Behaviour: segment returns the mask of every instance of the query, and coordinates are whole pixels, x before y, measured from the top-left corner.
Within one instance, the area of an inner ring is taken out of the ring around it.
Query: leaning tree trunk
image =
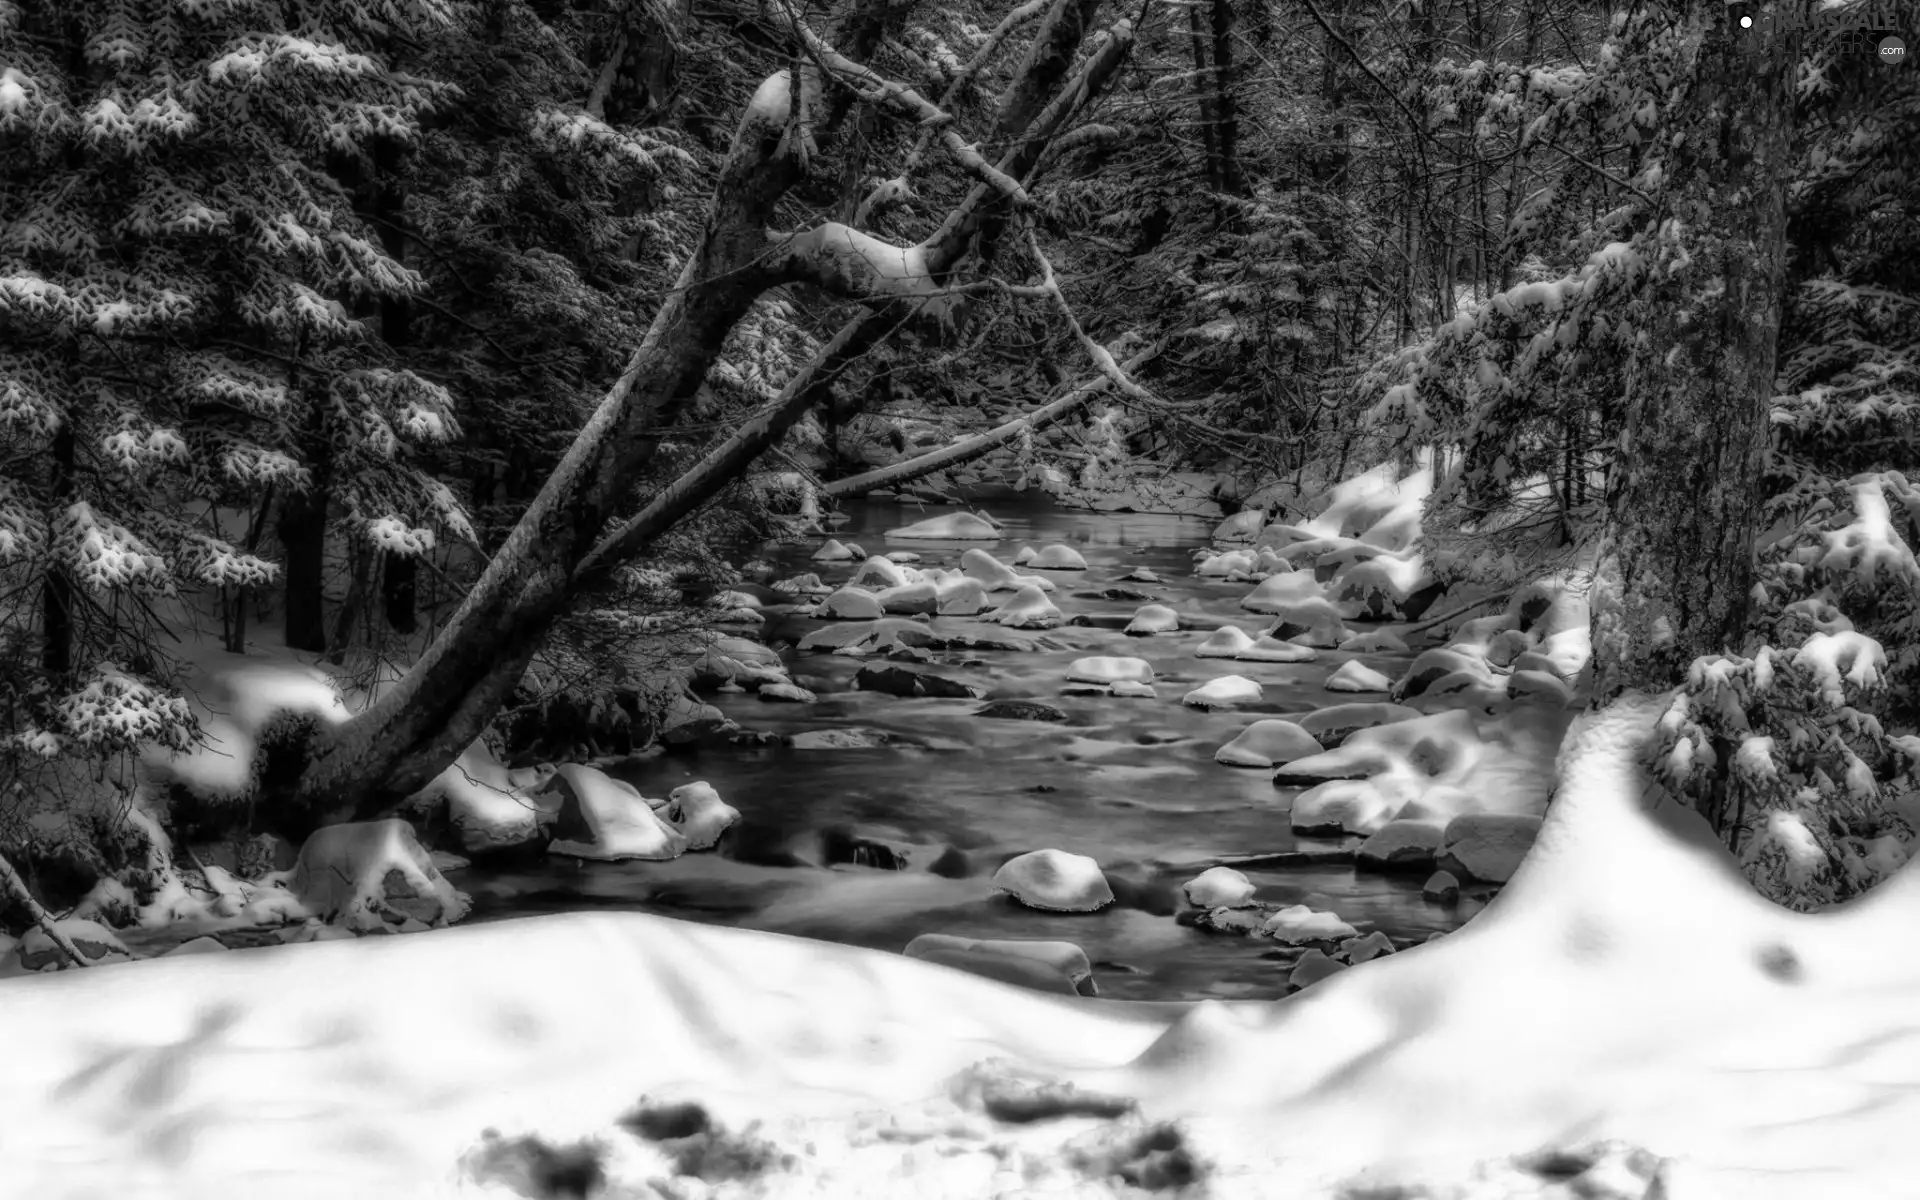
[[[879,14],[899,17],[900,7],[862,0],[841,25],[849,54],[842,55],[791,18],[794,34],[809,50],[797,80],[783,70],[762,83],[744,114],[715,188],[704,235],[633,356],[446,627],[403,679],[362,715],[315,734],[294,801],[328,821],[384,815],[446,768],[491,721],[574,596],[609,522],[643,479],[661,433],[702,383],[729,332],[767,288],[801,281],[887,310],[908,298],[934,300],[952,263],[996,206],[980,197],[1026,202],[1017,182],[1044,148],[1044,139],[1030,137],[1008,155],[1021,170],[998,171],[952,130],[946,116],[906,88],[863,71],[855,58],[881,43]],[[804,172],[808,113],[829,128],[845,114],[846,96],[822,104],[826,69],[940,132],[951,155],[980,182],[940,231],[918,247],[894,247],[835,223],[791,235],[771,234],[777,203]],[[1034,115],[1068,72],[1084,25],[1064,16],[1089,0],[1058,0],[1002,106]],[[679,490],[673,508],[685,512],[715,485],[710,478],[700,488]]]
[[[1784,196],[1794,115],[1792,82],[1798,58],[1796,22],[1781,19],[1771,40],[1759,45],[1730,34],[1719,4],[1697,5],[1691,28],[1700,45],[1692,81],[1674,109],[1664,185],[1641,243],[1653,273],[1640,355],[1630,375],[1626,420],[1609,488],[1609,527],[1594,606],[1595,702],[1604,703],[1625,689],[1665,690],[1681,681],[1692,660],[1742,643],[1753,575],[1786,259]]]

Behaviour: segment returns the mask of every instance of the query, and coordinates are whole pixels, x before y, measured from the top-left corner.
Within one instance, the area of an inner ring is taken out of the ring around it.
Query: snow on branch
[[[1037,17],[1048,9],[1052,0],[1029,0],[1007,14],[986,37],[972,58],[958,69],[936,107],[948,111],[967,85],[993,57],[1013,30]],[[856,209],[854,225],[866,225],[876,209],[886,207],[905,199],[912,194],[908,179],[924,158],[935,132],[934,126],[926,126],[908,153],[900,170],[895,176],[876,185]]]
[[[1031,200],[1019,183],[985,160],[975,145],[968,143],[951,128],[952,116],[904,84],[886,78],[837,52],[795,16],[790,21],[797,37],[825,71],[832,73],[868,102],[886,105],[918,120],[926,129],[939,129],[942,142],[961,167],[1018,207],[1027,207]]]

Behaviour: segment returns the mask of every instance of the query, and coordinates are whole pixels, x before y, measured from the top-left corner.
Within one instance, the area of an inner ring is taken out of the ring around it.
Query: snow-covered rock
[[[507,769],[481,739],[474,742],[457,760],[417,794],[415,801],[445,801],[449,824],[463,853],[484,854],[528,846],[545,839],[544,826],[552,821],[556,810],[516,784]]]
[[[1563,707],[1571,706],[1575,700],[1575,693],[1558,675],[1539,670],[1515,671],[1507,680],[1507,695],[1515,701]]]
[[[1230,578],[1238,574],[1248,574],[1256,569],[1257,558],[1252,551],[1237,550],[1210,555],[1198,564],[1195,574],[1208,578]]]
[[[1357,936],[1358,931],[1334,913],[1314,910],[1304,905],[1290,905],[1280,909],[1267,918],[1260,928],[1261,934],[1288,945],[1336,941]]]
[[[920,562],[923,556],[915,552],[904,550],[894,550],[879,556],[887,559],[897,564],[910,564]]]
[[[762,701],[772,701],[809,704],[817,702],[817,697],[812,691],[791,683],[771,683],[761,685],[756,694]]]
[[[1311,601],[1326,602],[1326,597],[1320,585],[1310,573],[1296,572],[1271,576],[1261,583],[1240,601],[1240,608],[1249,611],[1268,614],[1277,614],[1288,608]]]
[[[1210,633],[1195,650],[1196,657],[1233,658],[1255,646],[1254,638],[1236,626],[1224,625]]]
[[[1054,582],[1043,577],[1020,574],[985,551],[976,548],[966,551],[961,558],[961,569],[967,575],[981,582],[988,592],[1012,591],[1024,587],[1036,587],[1048,592],[1055,590]]]
[[[427,925],[445,925],[467,915],[471,901],[444,879],[406,821],[394,819],[323,826],[306,839],[287,884],[291,892],[308,911],[322,919],[359,932],[383,930],[412,920]]]
[[[1269,663],[1296,663],[1316,660],[1318,656],[1318,651],[1308,646],[1280,640],[1269,635],[1264,634],[1254,640],[1252,645],[1240,650],[1233,656],[1236,660]]]
[[[1149,568],[1143,567],[1136,567],[1120,577],[1122,581],[1133,582],[1156,583],[1162,582],[1159,576]]]
[[[831,586],[823,583],[817,573],[804,573],[776,581],[771,585],[773,590],[797,596],[828,593],[833,590]]]
[[[1349,779],[1398,774],[1423,782],[1431,781],[1458,783],[1477,765],[1484,748],[1475,719],[1466,710],[1448,709],[1437,713],[1359,730],[1346,737],[1340,746],[1285,765],[1277,777],[1303,783],[1331,779]]]
[[[1299,724],[1326,748],[1333,749],[1359,730],[1416,718],[1423,715],[1419,710],[1400,705],[1387,703],[1350,703],[1322,708],[1300,719]]]
[[[1209,680],[1184,695],[1181,703],[1191,707],[1212,710],[1233,708],[1244,704],[1257,703],[1262,699],[1262,689],[1258,682],[1240,675],[1226,675]]]
[[[1214,542],[1241,542],[1253,540],[1264,526],[1266,515],[1264,509],[1248,508],[1235,513],[1225,519],[1216,527],[1211,536]]]
[[[943,615],[974,616],[988,608],[987,589],[981,581],[963,575],[946,577],[936,585],[937,613]]]
[[[1392,682],[1388,677],[1354,658],[1342,664],[1327,680],[1324,686],[1326,690],[1338,692],[1387,692],[1392,688]]]
[[[1055,628],[1064,621],[1064,613],[1048,599],[1041,588],[1026,583],[1012,597],[990,612],[983,615],[984,620],[1014,628]]]
[[[1430,648],[1417,656],[1393,688],[1393,700],[1400,701],[1420,695],[1447,695],[1461,692],[1504,691],[1504,684],[1496,680],[1483,656],[1453,646]]]
[[[1337,780],[1310,787],[1293,800],[1290,817],[1292,829],[1299,835],[1320,837],[1352,835],[1370,837],[1386,826],[1410,797],[1403,792],[1394,794],[1368,780]]]
[[[711,849],[726,831],[739,821],[741,814],[723,800],[711,785],[703,780],[673,788],[666,804],[656,811],[686,839],[686,850],[695,851]]]
[[[230,948],[212,936],[200,936],[186,941],[166,952],[165,957],[183,957],[207,954],[227,953]]]
[[[1137,609],[1124,631],[1128,636],[1149,636],[1177,632],[1180,627],[1179,614],[1173,609],[1161,604],[1146,604]]]
[[[929,518],[906,526],[888,530],[884,536],[892,540],[999,540],[999,530],[983,516],[963,512]]]
[[[901,586],[913,581],[918,575],[917,571],[911,572],[884,556],[875,556],[867,559],[855,572],[848,582],[848,586],[865,588],[876,591],[880,591]]]
[[[1066,678],[1071,681],[1101,684],[1113,684],[1123,681],[1150,684],[1154,681],[1154,670],[1146,660],[1134,657],[1112,656],[1090,656],[1074,660],[1067,668]]]
[[[820,619],[849,620],[870,620],[886,615],[885,606],[875,593],[856,588],[844,587],[830,594],[815,608],[813,616]]]
[[[1409,648],[1400,634],[1384,629],[1377,629],[1350,636],[1336,647],[1341,651],[1355,653],[1405,653]]]
[[[1066,912],[1090,912],[1099,910],[1114,901],[1113,892],[1098,863],[1092,858],[1053,849],[1043,849],[1019,855],[1002,865],[992,878],[992,890],[1006,893],[1025,906],[1045,911]]]
[[[1082,555],[1072,547],[1056,542],[1043,548],[1022,564],[1035,569],[1064,570],[1082,571],[1087,569],[1088,564]]]
[[[811,557],[813,561],[824,562],[839,562],[852,561],[855,557],[847,545],[836,539],[829,538]]]
[[[55,920],[54,925],[91,964],[131,960],[131,952],[114,932],[98,921],[69,917]],[[20,967],[29,972],[64,969],[72,967],[70,958],[43,929],[36,925],[21,936],[17,950]]]
[[[1444,836],[1444,824],[1430,820],[1397,818],[1390,821],[1362,843],[1357,852],[1357,866],[1383,872],[1428,872],[1432,870]]]
[[[1229,766],[1259,768],[1268,768],[1319,753],[1321,748],[1312,736],[1291,720],[1273,718],[1255,721],[1215,753],[1215,761]]]
[[[556,840],[547,847],[550,854],[605,861],[628,859],[669,860],[688,850],[688,837],[656,813],[656,806],[630,785],[582,764],[562,764],[550,787],[560,796],[559,815],[554,832]]]
[[[1140,680],[1117,680],[1108,687],[1109,694],[1116,698],[1156,699],[1157,694],[1151,684]]]
[[[1064,994],[1097,995],[1091,965],[1084,951],[1074,943],[1063,941],[1007,939],[976,939],[933,933],[916,936],[903,951],[906,957],[940,964],[1015,985]]]
[[[1271,609],[1276,615],[1276,620],[1267,632],[1269,636],[1300,645],[1322,648],[1333,648],[1351,636],[1338,606],[1323,598],[1314,598],[1284,605],[1278,605]]]
[[[1448,823],[1436,862],[1442,868],[1459,877],[1491,883],[1503,883],[1511,879],[1532,846],[1542,826],[1542,817],[1498,812],[1460,815]]]
[[[1183,885],[1183,892],[1189,904],[1204,909],[1240,907],[1252,902],[1256,888],[1243,872],[1224,866],[1217,866],[1208,869]]]

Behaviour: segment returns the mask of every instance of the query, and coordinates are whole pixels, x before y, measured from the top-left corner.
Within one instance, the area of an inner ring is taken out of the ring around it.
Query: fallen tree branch
[[[1051,425],[1108,388],[1114,380],[1104,374],[1047,404],[994,428],[917,457],[861,474],[834,481],[821,490],[828,498],[842,498],[909,481],[982,456],[1028,432]],[[1162,348],[1157,345],[1130,358],[1116,368],[1122,375],[1150,361]]]
[[[1421,632],[1452,620],[1491,603],[1502,603],[1510,599],[1514,593],[1510,590],[1494,593],[1437,617],[1425,620],[1418,624],[1406,626],[1392,631],[1397,635],[1403,637]]]
[[[26,912],[57,947],[78,967],[91,967],[92,963],[60,928],[48,912],[32,895],[15,869],[4,855],[0,855],[0,881],[9,897]]]

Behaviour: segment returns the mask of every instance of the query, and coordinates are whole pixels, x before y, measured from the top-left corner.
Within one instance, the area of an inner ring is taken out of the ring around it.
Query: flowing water
[[[861,658],[787,652],[793,676],[820,696],[813,706],[763,702],[751,694],[708,697],[743,726],[785,734],[827,729],[874,731],[889,743],[869,749],[711,748],[628,760],[608,770],[654,797],[691,780],[705,780],[744,815],[731,852],[690,854],[670,863],[588,863],[556,858],[519,866],[468,868],[452,878],[476,898],[475,920],[605,905],[784,932],[897,951],[919,933],[1072,940],[1088,952],[1102,996],[1135,999],[1253,998],[1283,995],[1292,955],[1265,940],[1206,935],[1171,916],[1176,887],[1218,858],[1343,846],[1293,837],[1286,812],[1294,791],[1273,786],[1269,772],[1216,765],[1212,754],[1253,719],[1371,697],[1326,692],[1324,679],[1352,655],[1324,650],[1313,663],[1265,664],[1193,657],[1203,631],[1133,638],[1115,628],[1069,626],[1018,635],[1057,647],[1035,652],[933,652],[931,662],[900,665],[986,688],[988,698],[1032,698],[1065,711],[1065,723],[983,719],[976,700],[908,699],[851,688]],[[878,501],[856,504],[835,534],[872,552],[914,550],[924,566],[950,566],[976,545],[1009,562],[1022,545],[1070,544],[1087,559],[1088,571],[1047,571],[1064,614],[1124,619],[1140,601],[1074,598],[1073,592],[1106,590],[1135,567],[1151,567],[1162,583],[1124,585],[1149,591],[1198,626],[1236,623],[1256,635],[1269,620],[1237,608],[1252,585],[1197,578],[1191,551],[1204,545],[1217,518],[1075,511],[1025,499],[985,506],[1005,527],[998,543],[891,541],[883,532],[944,511]],[[1364,932],[1378,928],[1403,945],[1458,926],[1476,905],[1444,910],[1420,899],[1420,878],[1359,873],[1342,864],[1243,868],[1266,900],[1331,909]],[[1093,915],[1054,915],[1021,908],[990,892],[992,870],[1009,855],[1048,846],[1094,857],[1117,883],[1121,902]],[[1144,657],[1156,673],[1157,700],[1061,696],[1067,663],[1093,653]],[[1209,714],[1184,707],[1179,698],[1207,678],[1241,673],[1261,683],[1265,701],[1255,708]],[[817,862],[822,831],[831,827],[905,857],[905,870],[876,870],[872,848],[835,865],[769,865],[786,846]],[[765,548],[785,574],[814,570],[830,583],[847,578],[857,565],[810,563],[817,540]],[[970,874],[956,879],[926,870],[949,846],[964,853]],[[936,617],[935,631],[1006,632],[973,619]],[[1409,655],[1359,656],[1394,677]]]

